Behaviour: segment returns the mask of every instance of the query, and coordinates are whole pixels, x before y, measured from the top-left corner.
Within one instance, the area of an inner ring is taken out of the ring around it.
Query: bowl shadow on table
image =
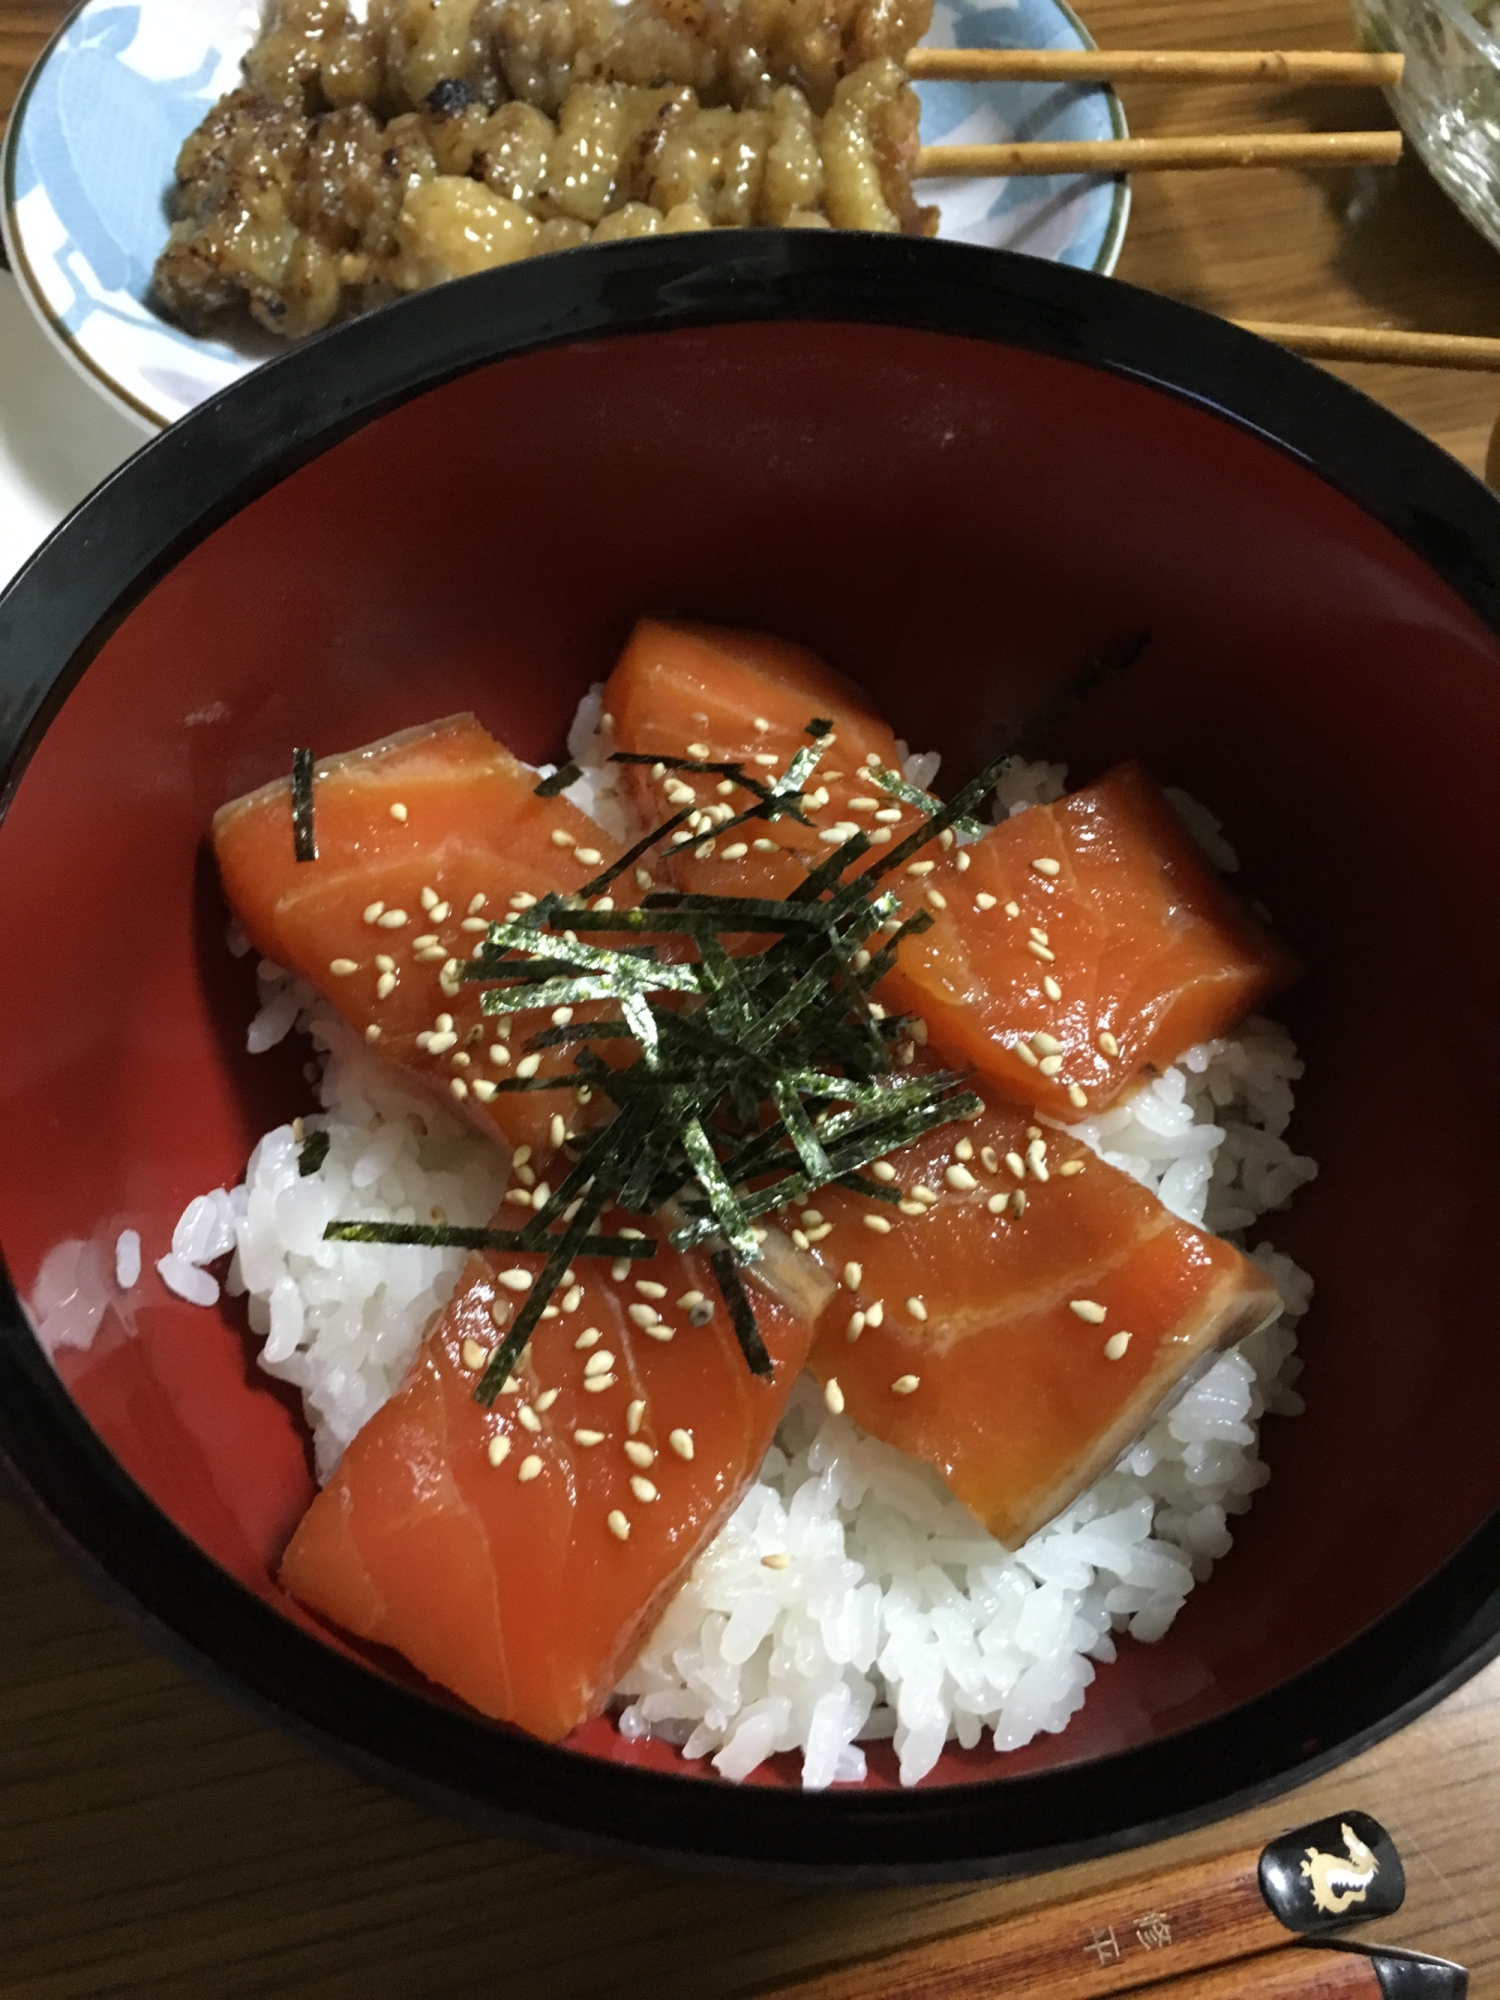
[[[1318,174],[1313,178],[1339,231],[1333,269],[1370,306],[1375,323],[1438,332],[1488,334],[1500,325],[1500,257],[1441,191],[1408,141],[1396,168],[1365,167]],[[1268,109],[1296,109],[1314,130],[1382,129],[1392,122],[1387,105],[1375,92],[1326,91],[1299,93],[1272,102]]]

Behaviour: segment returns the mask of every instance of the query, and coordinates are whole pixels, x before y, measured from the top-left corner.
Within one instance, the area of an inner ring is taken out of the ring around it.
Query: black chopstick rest
[[[1268,1844],[1259,1864],[1260,1888],[1268,1906],[1282,1924],[1301,1935],[1316,1937],[1349,1924],[1396,1912],[1405,1898],[1405,1880],[1401,1860],[1391,1839],[1377,1821],[1362,1812],[1348,1812],[1303,1827]]]

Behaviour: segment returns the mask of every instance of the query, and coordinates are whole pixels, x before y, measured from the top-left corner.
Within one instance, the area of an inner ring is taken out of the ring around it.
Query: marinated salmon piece
[[[1148,1067],[1163,1068],[1188,1047],[1226,1031],[1255,1005],[1296,978],[1293,955],[1223,886],[1145,769],[1130,762],[1052,805],[1029,806],[965,848],[925,856],[936,864],[915,883],[902,881],[912,908],[926,906],[932,927],[903,941],[895,966],[878,989],[885,1005],[923,1017],[932,1046],[950,1063],[972,1067],[1011,1098],[1068,1121],[1105,1106]]]
[[[457,976],[494,921],[554,890],[570,894],[618,857],[619,845],[566,799],[536,797],[537,776],[468,715],[458,715],[321,762],[314,780],[315,861],[295,861],[289,780],[278,781],[222,807],[214,819],[213,840],[226,899],[258,951],[314,984],[368,1040],[491,1133],[515,1145],[549,1146],[556,1116],[570,1132],[596,1120],[606,1108],[568,1090],[497,1094],[496,1084],[532,1066],[523,1044],[550,1020],[543,1011],[488,1018],[480,1010],[480,987]],[[571,1071],[574,1051],[565,1046],[538,1052],[534,1072],[542,1077]],[[579,1022],[611,1012],[603,1003],[574,1010]],[[633,885],[620,884],[621,901],[633,899]]]
[[[783,897],[849,833],[861,828],[880,849],[914,829],[921,815],[882,791],[871,777],[870,759],[889,770],[898,768],[897,739],[857,688],[804,648],[766,634],[644,619],[637,624],[604,689],[603,712],[611,718],[614,748],[643,755],[738,763],[768,784],[785,772],[794,755],[812,742],[806,728],[815,718],[833,723],[826,754],[809,781],[805,826],[788,817],[751,822],[721,837],[715,827],[751,806],[752,794],[725,778],[639,765],[626,767],[623,788],[642,835],[694,803],[703,816],[673,850],[649,865],[665,883],[697,893]]]
[[[625,1266],[581,1257],[552,1317],[539,1324],[507,1391],[488,1409],[473,1398],[487,1359],[543,1260],[483,1253],[470,1257],[452,1301],[429,1332],[402,1388],[362,1429],[296,1531],[282,1561],[281,1581],[303,1604],[355,1635],[391,1647],[483,1713],[553,1742],[598,1711],[678,1583],[753,1480],[811,1343],[817,1310],[830,1290],[808,1259],[802,1309],[756,1289],[756,1312],[773,1374],[750,1373],[703,1255],[678,1256],[662,1243],[655,1258]]]
[[[834,1186],[817,1191],[816,1251],[843,1289],[822,1315],[810,1364],[833,1404],[879,1438],[929,1463],[1000,1541],[1014,1550],[1111,1467],[1183,1380],[1214,1352],[1248,1335],[1280,1310],[1273,1281],[1234,1246],[1174,1218],[1155,1196],[1057,1130],[1028,1124],[1024,1113],[994,1099],[971,1123],[940,1128],[892,1157],[904,1201],[898,1210]]]

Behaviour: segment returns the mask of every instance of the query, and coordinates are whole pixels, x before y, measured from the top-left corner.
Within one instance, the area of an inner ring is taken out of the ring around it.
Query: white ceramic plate
[[[239,60],[256,33],[260,9],[244,0],[86,0],[60,30],[32,72],[9,126],[3,159],[5,241],[22,293],[54,341],[95,386],[151,428],[165,425],[239,378],[279,345],[269,334],[231,342],[192,336],[158,314],[150,299],[150,272],[166,236],[175,154],[212,102],[239,81]],[[940,206],[944,238],[1012,249],[1107,273],[1118,259],[1130,201],[1123,177],[1064,176],[1041,179],[929,182],[922,193]],[[970,143],[1010,139],[1102,139],[1126,133],[1118,98],[1104,86],[923,84],[922,135],[925,143]],[[1063,0],[937,0],[928,46],[1092,47],[1087,31]]]

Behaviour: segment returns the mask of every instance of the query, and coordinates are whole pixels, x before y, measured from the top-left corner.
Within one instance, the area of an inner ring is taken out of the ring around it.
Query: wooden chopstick
[[[1173,169],[1197,170],[1236,167],[1334,167],[1396,164],[1402,152],[1402,133],[1393,131],[1308,133],[1262,133],[1063,142],[1034,141],[977,145],[923,147],[915,168],[915,178],[1036,176],[1066,174],[1105,174]]]
[[[1187,1863],[1006,1918],[996,1924],[929,1941],[773,1990],[775,2000],[928,2000],[995,2000],[1012,1994],[1038,2000],[1090,2000],[1151,1987],[1150,2000],[1175,1989],[1182,1975],[1185,1995],[1207,1968],[1230,1968],[1229,1994],[1238,1994],[1233,1977],[1273,1959],[1299,1958],[1305,1954],[1282,1949],[1368,1916],[1390,1914],[1404,1899],[1404,1879],[1399,1856],[1378,1824],[1355,1812],[1286,1833],[1269,1845]],[[1304,1857],[1339,1863],[1354,1852],[1343,1839],[1352,1821],[1364,1836],[1365,1895],[1319,1906],[1299,1870]]]
[[[1233,324],[1310,358],[1440,367],[1482,372],[1500,372],[1500,338],[1340,327],[1236,319]]]
[[[1419,1992],[1430,2000],[1462,2000],[1467,1990],[1467,1972],[1452,1961],[1393,1947],[1342,1946],[1281,1951],[1168,1980],[1151,1988],[1145,2000],[1383,2000],[1389,1990]]]
[[[912,80],[1079,82],[1098,82],[1130,80],[1259,82],[1269,84],[1389,87],[1400,83],[1405,62],[1402,54],[1325,51],[1153,51],[918,48],[910,50],[905,65]]]

